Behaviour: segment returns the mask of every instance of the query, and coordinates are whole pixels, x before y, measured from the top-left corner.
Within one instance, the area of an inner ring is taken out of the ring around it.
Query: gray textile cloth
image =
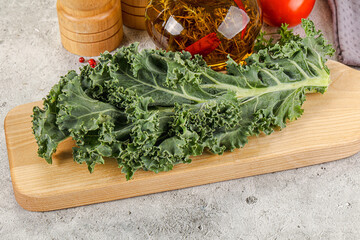
[[[360,0],[328,0],[333,15],[334,33],[334,39],[336,46],[336,52],[338,56],[338,60],[348,65],[356,66],[360,66]]]

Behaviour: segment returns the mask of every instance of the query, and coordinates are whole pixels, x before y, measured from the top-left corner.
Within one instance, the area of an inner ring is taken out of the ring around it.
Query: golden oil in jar
[[[179,51],[186,50],[193,54],[198,54],[202,55],[207,63],[215,70],[222,70],[225,68],[228,55],[237,62],[244,60],[252,51],[254,42],[262,26],[262,15],[257,0],[151,0],[146,9],[146,27],[149,34],[157,47],[172,51]]]

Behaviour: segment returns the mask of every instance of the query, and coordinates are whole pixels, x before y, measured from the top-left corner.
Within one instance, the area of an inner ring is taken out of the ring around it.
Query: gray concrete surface
[[[14,199],[10,175],[3,128],[4,117],[9,110],[18,105],[41,99],[67,70],[79,68],[78,57],[61,48],[54,0],[40,0],[36,1],[24,0],[0,0],[0,155],[0,239],[184,239],[359,239],[360,235],[360,173],[360,154],[330,163],[293,170],[235,180],[111,202],[44,213],[29,212],[21,208]],[[311,16],[329,39],[331,39],[331,17],[326,0],[318,0]],[[124,45],[139,40],[142,47],[153,47],[146,32],[125,29]]]

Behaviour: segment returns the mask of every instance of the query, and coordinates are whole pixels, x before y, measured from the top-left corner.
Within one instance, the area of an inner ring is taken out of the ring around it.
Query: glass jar
[[[149,34],[157,47],[172,51],[179,51],[186,50],[193,54],[198,54],[202,55],[207,63],[215,70],[223,70],[226,65],[228,55],[237,62],[244,60],[252,51],[254,42],[262,26],[262,15],[257,0],[151,0],[147,6],[145,15],[146,19],[146,27]]]

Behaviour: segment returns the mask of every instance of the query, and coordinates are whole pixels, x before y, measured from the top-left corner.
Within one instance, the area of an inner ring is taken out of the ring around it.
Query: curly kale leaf
[[[54,85],[44,100],[42,109],[37,106],[33,108],[33,122],[33,133],[37,142],[38,146],[38,155],[43,158],[49,163],[52,163],[52,156],[60,142],[69,137],[69,132],[65,130],[60,130],[56,123],[59,110],[57,106],[58,101],[58,97],[62,92],[63,87],[72,79],[77,75],[75,71],[70,71],[67,75],[61,78],[58,84]]]
[[[156,172],[171,170],[175,164],[191,162],[190,157],[202,154],[205,148],[216,154],[242,147],[247,143],[249,136],[265,133],[270,134],[277,128],[284,128],[287,122],[299,118],[303,112],[302,105],[305,100],[305,94],[311,92],[325,92],[330,82],[329,69],[325,66],[326,58],[333,54],[333,50],[310,20],[303,20],[306,37],[302,38],[294,34],[284,25],[279,31],[281,37],[279,41],[265,40],[261,34],[258,51],[247,58],[245,65],[240,65],[229,59],[227,66],[227,74],[215,72],[208,67],[200,56],[193,57],[187,52],[171,52],[149,49],[139,52],[136,44],[121,48],[114,54],[105,53],[100,56],[100,62],[94,69],[87,66],[83,67],[78,74],[73,71],[61,79],[59,84],[55,85],[44,101],[44,109],[34,108],[33,129],[39,148],[38,153],[50,163],[58,143],[71,136],[76,142],[77,146],[73,148],[74,160],[79,163],[87,163],[90,172],[94,171],[95,164],[104,164],[104,157],[115,158],[128,179],[132,178],[135,172],[140,169]]]

